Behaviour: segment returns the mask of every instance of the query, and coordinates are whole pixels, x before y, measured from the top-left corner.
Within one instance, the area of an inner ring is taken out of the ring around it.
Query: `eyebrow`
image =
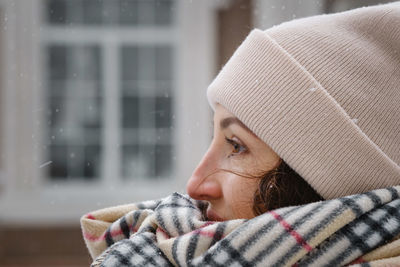
[[[252,131],[237,118],[235,117],[229,117],[222,119],[220,122],[220,127],[221,129],[225,129],[232,124],[237,124],[250,133],[250,134],[255,135]]]

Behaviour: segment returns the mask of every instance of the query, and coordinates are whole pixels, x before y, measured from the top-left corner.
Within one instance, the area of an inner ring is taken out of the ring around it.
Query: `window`
[[[48,73],[47,86],[47,127],[46,143],[49,155],[49,178],[54,179],[80,178],[91,179],[98,179],[100,168],[102,125],[102,118],[103,84],[99,66],[103,64],[101,57],[99,45],[71,45],[49,44],[44,48],[48,58],[45,72]]]
[[[171,65],[172,67],[172,50],[170,46],[162,45],[154,46],[123,46],[120,51],[120,58],[122,69],[121,78],[122,86],[121,85],[122,138],[123,147],[122,154],[122,173],[124,178],[129,179],[133,177],[163,177],[171,175],[172,157],[173,123],[172,116],[173,98]]]
[[[116,153],[121,160],[114,163],[120,165],[114,169],[113,176],[131,180],[142,179],[169,178],[173,173],[173,164],[172,159],[174,144],[173,112],[174,86],[173,60],[174,42],[172,34],[160,40],[154,40],[148,27],[161,31],[174,29],[173,14],[174,2],[169,0],[121,0],[117,1],[95,0],[46,0],[46,21],[50,38],[45,41],[44,54],[47,58],[45,68],[47,87],[46,94],[48,130],[46,135],[48,158],[48,177],[53,180],[77,179],[86,180],[100,179],[103,165],[113,161],[108,156],[104,135],[105,127],[114,127],[108,142],[121,145]],[[117,32],[121,29],[134,37],[138,29],[142,30],[142,36],[125,40]],[[105,90],[113,91],[113,101],[106,105]],[[114,64],[114,75],[107,75],[106,64]],[[64,32],[57,40],[51,40],[51,33]],[[80,39],[82,34],[95,37],[90,40]],[[104,114],[121,114],[113,118]],[[112,58],[106,57],[107,50]]]
[[[209,144],[210,136],[210,110],[207,103],[205,91],[214,74],[214,13],[216,6],[213,1],[129,0],[44,0],[21,1],[4,0],[0,4],[6,18],[0,41],[3,51],[1,61],[3,65],[2,98],[4,142],[1,148],[3,181],[0,196],[0,210],[3,222],[46,223],[77,223],[82,213],[102,207],[162,197],[175,191],[184,191],[186,181]]]

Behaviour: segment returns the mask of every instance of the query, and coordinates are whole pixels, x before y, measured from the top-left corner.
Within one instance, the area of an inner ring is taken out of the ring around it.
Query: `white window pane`
[[[122,170],[123,176],[127,179],[138,179],[143,178],[150,179],[154,179],[159,177],[166,178],[171,176],[173,167],[171,163],[173,133],[172,129],[173,123],[172,119],[173,101],[173,96],[171,88],[172,80],[173,79],[171,70],[173,65],[172,58],[172,50],[170,46],[164,45],[150,45],[142,46],[124,46],[120,48],[120,52],[122,79],[121,89],[123,106],[122,107],[123,126],[122,137],[124,141],[124,146],[122,150]]]
[[[138,145],[130,145],[124,146],[123,151],[123,166],[122,164],[123,176],[124,178],[129,180],[148,179],[152,179],[156,178],[155,159],[155,154],[156,150],[154,145],[142,144]]]
[[[170,97],[156,97],[155,106],[155,127],[158,128],[170,128],[172,125],[172,98]]]
[[[172,18],[174,6],[174,1],[170,0],[158,0],[157,2],[156,0],[155,11],[155,24],[158,25],[168,25],[172,24]]]
[[[66,22],[67,4],[65,0],[47,0],[46,7],[46,18],[48,23],[53,24],[65,24]]]
[[[140,174],[144,174],[145,172],[145,163],[140,161],[144,161],[146,159],[140,159],[139,156],[139,146],[136,144],[125,144],[122,149],[123,161],[121,165],[122,169],[122,174],[124,178],[131,179],[137,178]]]
[[[155,176],[158,177],[167,177],[171,175],[172,167],[172,146],[170,145],[156,145],[155,150]]]
[[[158,81],[169,82],[171,81],[172,77],[173,64],[172,59],[172,50],[170,46],[157,46],[155,50],[155,77]]]
[[[154,47],[150,46],[142,46],[138,48],[138,64],[141,68],[138,68],[138,77],[139,81],[147,82],[148,81],[154,81],[155,77],[155,51]]]
[[[69,78],[77,80],[99,80],[100,76],[100,48],[95,45],[80,45],[76,46],[69,50],[70,52],[68,55],[70,59],[69,63]]]
[[[138,47],[136,46],[128,46],[126,47],[122,47],[121,50],[120,59],[122,64],[122,68],[121,75],[122,73],[122,78],[124,81],[128,81],[137,80],[138,72]]]
[[[79,146],[57,145],[52,145],[50,149],[51,163],[49,166],[49,176],[53,179],[60,180],[73,179],[85,177],[85,179],[90,179],[97,178],[99,175],[100,166],[99,162],[100,150],[100,146],[97,145],[93,146]]]
[[[104,5],[103,1],[95,0],[83,0],[82,3],[83,23],[86,24],[90,25],[97,24],[102,24],[103,22],[103,16],[105,17],[110,16],[110,15],[104,7]]]
[[[52,80],[62,80],[67,78],[67,48],[63,45],[55,45],[51,46],[47,49],[48,53],[49,63],[48,63],[51,67],[48,72],[49,78]]]
[[[83,7],[83,1],[86,1],[84,0],[63,0],[66,2],[67,6],[66,20],[67,24],[73,25],[74,24],[78,25],[82,24],[84,20]]]
[[[137,129],[139,126],[139,101],[138,97],[132,97],[128,96],[130,97],[124,97],[122,100],[122,127],[125,128],[132,128]]]
[[[145,172],[144,174],[143,172],[143,177],[150,178],[154,178],[155,176],[155,149],[154,145],[147,145],[141,144],[139,150],[139,158],[144,159],[141,163],[144,165],[142,166],[141,166]]]
[[[119,7],[120,9],[120,16],[119,21],[121,25],[131,25],[138,24],[138,2],[135,0],[121,0],[119,1],[120,5]]]
[[[138,3],[138,11],[139,9],[138,16],[138,24],[150,25],[148,24],[154,24],[155,18],[155,1],[153,0],[139,0]]]
[[[141,97],[140,102],[140,106],[141,108],[140,113],[140,124],[141,128],[150,129],[154,128],[154,121],[156,113],[155,105],[155,101],[154,97]]]
[[[174,7],[174,2],[170,0],[46,0],[46,6],[47,22],[51,24],[73,24],[94,26],[97,25],[132,25],[130,26],[151,25],[166,26],[172,24],[173,11]]]
[[[84,146],[70,145],[68,146],[67,155],[67,162],[68,174],[67,179],[72,179],[81,178],[83,177],[84,157]],[[63,177],[53,177],[53,179],[61,178]]]
[[[83,176],[88,179],[92,178],[96,178],[100,176],[100,154],[101,146],[99,145],[88,145],[84,147],[84,158],[83,163],[84,165]]]
[[[68,176],[67,160],[67,149],[66,145],[52,145],[50,148],[50,158],[52,163],[50,164],[49,173],[50,177],[65,178]]]
[[[79,45],[73,46],[51,45],[47,48],[48,56],[47,67],[48,71],[47,92],[47,113],[48,123],[47,136],[49,148],[49,160],[53,161],[49,169],[49,178],[54,179],[90,179],[99,177],[99,162],[101,147],[102,117],[102,84],[100,72],[101,61],[100,56],[100,50],[98,46]]]

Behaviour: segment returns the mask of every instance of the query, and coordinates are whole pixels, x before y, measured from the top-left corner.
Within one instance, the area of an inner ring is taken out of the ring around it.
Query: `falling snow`
[[[48,161],[44,163],[39,166],[39,168],[42,168],[52,163],[52,161]]]

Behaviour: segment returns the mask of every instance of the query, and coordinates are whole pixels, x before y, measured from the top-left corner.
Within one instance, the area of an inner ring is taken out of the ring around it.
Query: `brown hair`
[[[281,160],[277,167],[259,176],[260,180],[259,186],[254,196],[253,212],[256,216],[275,209],[290,206],[305,204],[322,200],[323,199],[311,186],[282,159]]]

